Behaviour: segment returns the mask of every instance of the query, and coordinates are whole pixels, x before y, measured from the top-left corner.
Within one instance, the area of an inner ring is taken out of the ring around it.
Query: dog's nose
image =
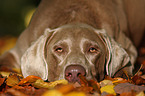
[[[65,74],[65,78],[70,82],[80,82],[79,77],[79,76],[81,73],[84,77],[86,75],[86,71],[84,67],[80,65],[71,65],[67,67],[66,66]]]

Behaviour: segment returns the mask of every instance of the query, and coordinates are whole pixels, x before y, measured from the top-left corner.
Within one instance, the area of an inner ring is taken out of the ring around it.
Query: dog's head
[[[30,47],[24,54],[22,57],[21,62],[21,66],[22,72],[24,76],[25,77],[29,75],[35,75],[40,77],[44,79],[44,80],[48,79],[50,81],[61,79],[66,79],[71,82],[74,82],[79,81],[78,77],[79,73],[87,77],[85,78],[92,79],[102,80],[105,74],[112,76],[120,69],[125,66],[126,66],[129,61],[129,58],[127,54],[124,49],[119,46],[115,41],[106,34],[105,30],[98,30],[88,25],[84,24],[71,24],[69,25],[65,25],[53,30],[47,29],[46,30],[44,34],[45,35],[40,36],[38,40],[33,43]]]

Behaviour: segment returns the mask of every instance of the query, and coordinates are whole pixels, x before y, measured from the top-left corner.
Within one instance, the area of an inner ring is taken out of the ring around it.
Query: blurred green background
[[[40,2],[40,0],[1,0],[0,3],[0,37],[2,37],[8,35],[12,36],[16,36],[16,37],[20,35],[20,34],[27,26],[31,17],[31,16]]]

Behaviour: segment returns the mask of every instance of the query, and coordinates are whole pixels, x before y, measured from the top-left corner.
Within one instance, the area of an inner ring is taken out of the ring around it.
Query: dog
[[[66,79],[70,82],[79,82],[78,76],[81,74],[88,79],[93,79],[99,81],[103,79],[106,74],[112,77],[117,76],[123,76],[123,70],[125,70],[128,75],[132,75],[132,72],[137,55],[136,49],[139,45],[145,30],[145,0],[87,0],[42,0],[36,11],[33,16],[31,21],[29,25],[19,37],[15,47],[1,56],[0,59],[0,65],[3,66],[21,68],[22,73],[25,78],[29,75],[35,75],[40,77],[44,80],[52,81],[60,79]]]

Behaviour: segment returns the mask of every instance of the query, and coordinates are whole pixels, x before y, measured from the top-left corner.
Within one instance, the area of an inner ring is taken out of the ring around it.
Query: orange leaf
[[[18,85],[22,85],[26,83],[34,83],[36,80],[41,79],[40,77],[32,75],[28,76],[20,81],[18,84]]]
[[[121,96],[136,96],[136,92],[132,91],[130,92],[126,92],[119,95]]]
[[[89,85],[87,80],[86,80],[85,76],[84,76],[80,74],[79,76],[81,85],[84,86],[88,86]]]
[[[66,85],[64,85],[57,90],[59,91],[64,94],[65,94],[72,91],[74,88],[74,86],[70,84]]]
[[[93,88],[92,87],[82,86],[83,87],[79,87],[74,91],[78,91],[88,93],[94,93],[93,90]]]

